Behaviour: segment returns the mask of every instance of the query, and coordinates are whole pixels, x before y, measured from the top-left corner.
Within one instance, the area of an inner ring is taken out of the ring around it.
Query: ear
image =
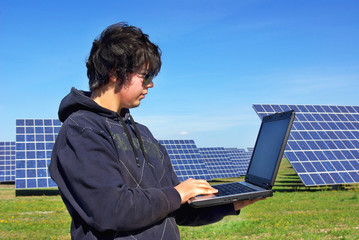
[[[112,75],[109,75],[109,82],[113,83],[117,82],[117,77]]]
[[[110,70],[112,71],[109,71],[108,76],[109,74],[109,82],[115,83],[117,80],[117,76],[115,71],[114,70]]]

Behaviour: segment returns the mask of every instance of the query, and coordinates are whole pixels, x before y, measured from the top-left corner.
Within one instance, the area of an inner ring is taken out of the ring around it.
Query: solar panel
[[[57,186],[49,176],[47,167],[50,162],[52,149],[56,138],[61,126],[61,122],[59,120],[51,119],[16,119],[16,176],[15,183],[16,189],[43,188],[55,187]]]
[[[248,148],[248,153],[249,151],[252,155],[254,148],[252,147],[248,147],[247,150]]]
[[[359,183],[359,106],[353,106],[308,105],[284,105],[254,104],[253,108],[261,118],[266,115],[276,112],[280,112],[290,110],[295,110],[296,116],[286,148],[285,154],[292,166],[306,186],[323,185],[333,185]]]
[[[213,178],[224,178],[239,177],[237,167],[232,161],[227,150],[226,150],[222,147],[212,147],[208,148],[198,148],[199,151],[201,155],[201,157],[205,164],[208,170],[212,177]]]
[[[201,158],[201,156],[195,143],[193,140],[159,140],[159,143],[163,145],[166,149],[168,153],[172,163],[174,170],[178,177],[181,182],[189,178],[211,180],[211,176],[206,167],[206,166]]]
[[[236,166],[237,176],[243,176],[246,174],[249,164],[252,154],[253,150],[251,147],[252,151],[247,151],[244,149],[230,148],[226,148],[228,149],[224,149],[227,151],[230,158],[234,165]]]
[[[0,142],[0,182],[14,182],[15,180],[15,142]]]

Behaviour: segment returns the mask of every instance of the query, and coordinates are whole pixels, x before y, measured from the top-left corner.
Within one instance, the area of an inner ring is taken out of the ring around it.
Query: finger
[[[210,186],[205,186],[207,187],[200,187],[196,189],[197,191],[197,193],[195,194],[200,195],[209,194],[213,194],[218,192],[218,190]]]
[[[195,183],[203,187],[208,188],[214,188],[205,180],[199,179],[201,180],[194,180],[197,182]]]
[[[203,180],[197,180],[193,179],[193,180],[189,182],[189,183],[193,185],[193,186],[202,187],[208,188],[211,187],[209,183],[207,181]]]

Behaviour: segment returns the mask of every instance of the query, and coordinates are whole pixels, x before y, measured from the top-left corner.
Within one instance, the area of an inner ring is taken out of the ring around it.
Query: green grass
[[[328,187],[305,187],[300,181],[288,162],[284,160],[281,166],[274,189],[274,197],[258,202],[242,210],[240,216],[229,216],[215,224],[199,227],[180,227],[182,239],[287,239],[359,239],[359,185],[344,186],[342,191],[334,190]],[[8,185],[0,185],[0,239],[70,239],[69,230],[71,220],[60,197],[56,196],[16,197],[14,186]],[[211,184],[216,184],[220,182],[238,180],[238,179],[215,180]]]
[[[59,196],[20,197],[15,197],[15,189],[12,187],[6,186],[1,186],[0,191],[0,239],[70,239],[69,234],[69,226],[71,220],[63,203]]]
[[[301,182],[287,160],[283,160],[279,170],[277,180],[273,189],[275,196],[258,202],[242,210],[240,216],[230,216],[219,222],[214,224],[200,227],[180,227],[182,239],[290,239],[359,239],[359,185],[354,185],[342,186],[342,191],[337,191],[328,186],[309,187],[305,187]],[[238,179],[215,180],[212,184],[217,184],[224,181],[233,181]]]

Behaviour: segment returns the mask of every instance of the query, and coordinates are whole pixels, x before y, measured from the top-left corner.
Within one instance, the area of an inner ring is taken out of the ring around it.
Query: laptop
[[[249,165],[245,178],[245,181],[215,185],[212,187],[217,188],[219,192],[215,194],[205,195],[200,195],[190,199],[188,202],[191,206],[196,208],[212,206],[226,204],[242,200],[247,200],[251,199],[264,198],[273,196],[272,188],[274,184],[280,164],[295,116],[295,111],[286,111],[288,112],[277,113],[263,117],[255,145]]]

